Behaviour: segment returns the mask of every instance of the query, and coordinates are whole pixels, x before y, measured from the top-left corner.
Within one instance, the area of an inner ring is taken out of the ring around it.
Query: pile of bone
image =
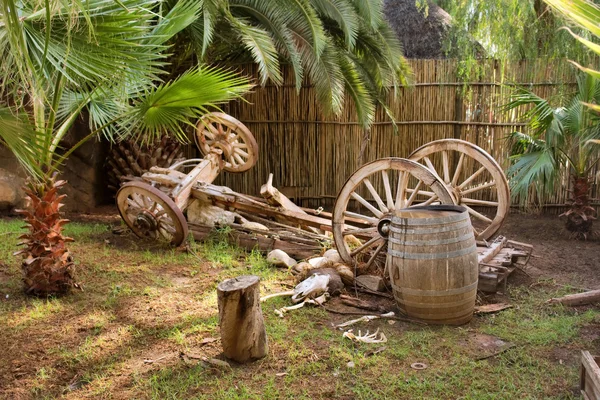
[[[382,283],[373,281],[373,277],[382,280],[378,277],[360,276],[355,279],[353,271],[344,263],[335,249],[327,250],[322,256],[311,258],[305,261],[298,262],[281,250],[277,249],[270,252],[267,256],[267,261],[275,266],[287,268],[295,277],[298,285],[292,290],[276,293],[262,297],[260,301],[265,301],[273,297],[290,296],[294,305],[274,310],[281,318],[289,311],[298,309],[306,305],[322,305],[332,296],[338,295],[346,285],[350,286],[356,284],[367,289],[376,290],[382,290]]]

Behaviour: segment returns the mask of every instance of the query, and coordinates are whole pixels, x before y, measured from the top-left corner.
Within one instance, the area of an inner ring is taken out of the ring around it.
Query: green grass
[[[600,326],[600,312],[596,307],[583,310],[543,304],[545,299],[569,292],[568,288],[556,290],[549,284],[534,288],[510,287],[509,298],[514,307],[497,314],[478,317],[465,327],[427,327],[396,322],[374,321],[354,326],[355,331],[381,329],[389,339],[386,344],[355,344],[342,337],[342,331],[333,328],[332,323],[354,318],[332,315],[322,309],[306,307],[279,317],[272,310],[289,304],[286,298],[272,299],[262,305],[270,349],[268,357],[253,363],[224,370],[207,366],[196,357],[186,364],[180,353],[220,358],[221,347],[219,341],[204,343],[205,338],[219,338],[216,287],[221,280],[244,274],[255,274],[261,277],[261,291],[265,293],[283,290],[282,282],[293,283],[287,271],[272,268],[260,252],[245,252],[226,243],[222,231],[205,243],[191,242],[189,253],[162,247],[145,250],[141,243],[130,237],[111,236],[109,228],[101,224],[70,224],[67,232],[77,240],[70,247],[77,262],[77,277],[85,289],[57,299],[37,299],[24,296],[21,291],[20,261],[10,255],[15,250],[20,221],[0,221],[0,234],[6,233],[0,244],[0,253],[8,255],[1,271],[7,277],[0,286],[9,299],[0,302],[0,324],[3,328],[1,343],[7,363],[0,363],[0,376],[12,376],[12,365],[19,365],[24,374],[0,385],[0,397],[12,398],[12,392],[6,395],[1,390],[24,389],[31,398],[59,398],[74,380],[79,388],[66,398],[107,398],[118,397],[164,399],[456,399],[568,399],[577,397],[579,351],[591,345],[581,330]],[[482,354],[468,341],[476,334],[493,335],[515,346],[487,360],[476,360]],[[410,364],[423,361],[429,367],[421,371],[412,370]],[[373,356],[373,349],[386,348]]]

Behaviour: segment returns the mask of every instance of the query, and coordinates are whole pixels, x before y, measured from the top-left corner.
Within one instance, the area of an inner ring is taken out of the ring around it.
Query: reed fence
[[[355,169],[369,161],[388,156],[405,157],[421,145],[440,138],[460,138],[480,146],[491,154],[505,169],[508,165],[509,148],[505,138],[512,131],[526,129],[520,117],[523,111],[502,112],[499,107],[505,103],[515,86],[528,87],[542,97],[549,98],[574,89],[576,71],[564,60],[533,60],[503,63],[494,60],[482,61],[479,77],[466,82],[462,81],[457,72],[459,66],[456,60],[411,60],[414,73],[413,85],[401,89],[396,98],[391,92],[388,101],[397,121],[396,128],[382,109],[378,106],[375,122],[369,131],[364,130],[357,121],[353,103],[347,99],[342,114],[336,117],[322,115],[313,86],[305,83],[297,93],[291,73],[286,71],[284,84],[278,88],[272,85],[257,88],[245,98],[249,102],[235,102],[228,105],[226,111],[246,124],[255,136],[260,148],[259,161],[253,169],[241,174],[221,174],[217,183],[226,185],[241,193],[258,194],[261,185],[267,181],[269,173],[274,173],[274,185],[302,206],[331,208],[338,191]],[[552,213],[561,212],[569,198],[569,184],[566,178],[560,191],[536,199],[545,211]],[[256,77],[256,66],[248,65],[243,68],[245,73]],[[593,186],[592,197],[598,197],[597,181]],[[191,147],[188,155],[192,156],[194,151]]]

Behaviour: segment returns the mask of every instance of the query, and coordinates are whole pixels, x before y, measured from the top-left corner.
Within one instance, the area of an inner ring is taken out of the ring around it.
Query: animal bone
[[[351,330],[347,331],[343,333],[343,337],[349,338],[351,340],[355,342],[370,343],[383,343],[387,342],[387,339],[383,332],[380,333],[378,328],[374,334],[369,334],[369,330],[363,336],[362,333],[359,329],[358,335],[354,335],[351,328]],[[379,333],[379,339],[377,336]]]
[[[260,301],[263,302],[269,299],[277,297],[288,296],[292,296],[294,293],[293,289],[289,291],[287,291],[275,293],[265,296],[261,297]]]
[[[292,303],[298,303],[302,301],[307,298],[313,298],[323,293],[328,291],[329,277],[328,275],[322,275],[316,274],[311,276],[297,285],[294,290],[294,294],[292,297]]]
[[[292,303],[298,303],[303,301],[304,299],[317,297],[323,293],[328,291],[328,286],[330,277],[327,275],[323,275],[315,274],[304,280],[295,287],[293,291],[285,291],[265,296],[261,298],[261,302],[274,297],[285,296],[292,295]]]
[[[330,295],[327,291],[320,296],[314,299],[309,299],[302,302],[293,306],[284,307],[279,309],[273,310],[277,315],[283,318],[285,313],[289,311],[301,308],[306,304],[321,305],[325,303],[329,299]]]
[[[396,316],[394,312],[389,312],[384,314],[378,315],[366,315],[357,319],[351,320],[335,326],[338,328],[340,328],[350,326],[359,322],[368,322],[375,319],[392,317]]]

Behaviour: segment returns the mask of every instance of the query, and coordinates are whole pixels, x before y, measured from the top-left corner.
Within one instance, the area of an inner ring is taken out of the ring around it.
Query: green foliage
[[[167,65],[166,59],[172,38],[195,21],[200,14],[202,3],[194,0],[181,0],[167,11],[159,0],[124,0],[117,2],[98,0],[70,2],[54,0],[43,3],[33,0],[7,0],[2,2],[0,10],[0,69],[3,78],[0,82],[0,138],[14,153],[32,177],[42,179],[56,169],[75,147],[100,132],[111,138],[134,131],[150,141],[168,129],[183,138],[181,125],[210,107],[237,98],[249,88],[246,81],[230,73],[208,68],[195,68],[174,81],[160,84]],[[60,149],[61,142],[72,125],[85,109],[93,132],[70,149]]]
[[[180,43],[188,43],[190,51],[181,51],[183,59],[194,51],[200,60],[233,64],[252,61],[258,65],[259,81],[263,85],[270,81],[277,85],[284,83],[281,68],[285,63],[291,66],[295,86],[299,90],[305,77],[314,85],[318,98],[325,112],[338,114],[344,106],[344,95],[347,91],[356,107],[359,120],[366,128],[373,122],[376,103],[384,105],[385,94],[391,89],[406,83],[411,71],[403,57],[400,43],[383,19],[382,2],[378,0],[276,0],[272,1],[250,0],[207,0],[204,4],[201,17],[187,30],[187,38]]]
[[[479,71],[476,59],[483,56],[500,59],[529,59],[541,57],[558,58],[575,58],[587,63],[590,59],[588,53],[577,47],[571,45],[571,39],[568,32],[558,29],[567,23],[563,17],[550,12],[547,5],[540,0],[435,0],[436,3],[451,15],[452,21],[449,32],[444,44],[447,52],[460,61],[461,72],[466,76],[476,75]],[[586,32],[581,32],[583,36],[587,36]],[[546,3],[554,2],[550,0]]]
[[[585,37],[590,34],[597,40],[600,36],[600,7],[590,0],[574,0],[570,1],[558,0],[543,0],[561,15],[585,31],[580,35],[576,34],[572,30],[567,28],[567,31],[582,44],[598,56],[600,53],[600,45]],[[597,79],[600,79],[600,70],[585,67],[579,64],[587,64],[586,59],[578,58],[579,63],[573,62],[578,68]],[[600,106],[588,103],[587,105],[596,111],[600,111]]]
[[[530,107],[524,115],[528,121],[529,133],[513,132],[510,137],[512,148],[512,163],[507,172],[513,196],[520,198],[525,203],[534,187],[538,193],[553,193],[557,185],[560,185],[565,169],[569,170],[571,175],[577,177],[586,177],[593,166],[598,162],[600,155],[597,147],[589,145],[589,141],[600,139],[600,127],[596,115],[590,108],[586,108],[582,103],[600,104],[600,81],[590,75],[581,74],[577,80],[577,92],[561,106],[555,107],[546,100],[525,89],[518,89],[505,108],[510,110],[522,107]]]

